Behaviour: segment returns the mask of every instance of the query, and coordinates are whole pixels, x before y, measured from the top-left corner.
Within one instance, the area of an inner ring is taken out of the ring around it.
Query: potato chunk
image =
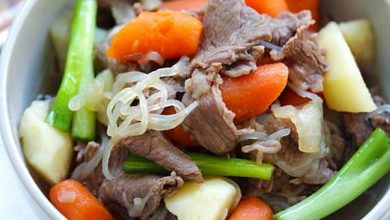
[[[329,108],[337,111],[348,112],[369,112],[375,110],[376,106],[363,79],[359,69],[349,48],[337,24],[331,21],[327,26],[322,29],[319,34],[319,44],[322,49],[326,50],[326,55],[329,66],[329,70],[324,77],[324,90],[325,100]]]
[[[241,197],[241,193],[238,187],[236,187],[233,183],[222,178],[208,178],[202,183],[187,182],[172,196],[165,199],[165,205],[170,212],[178,217],[178,220],[197,220],[201,219],[214,220],[218,220],[225,219],[231,209],[233,209],[237,202]]]
[[[30,107],[25,110],[21,123],[19,132],[23,146],[23,151],[28,162],[43,178],[51,184],[59,182],[65,178],[68,172],[72,156],[73,148],[72,140],[69,134],[58,130],[52,127],[45,122],[45,120],[49,110],[49,101],[34,101]]]
[[[349,46],[358,64],[362,67],[368,68],[373,66],[374,48],[374,38],[371,26],[369,21],[365,19],[356,20],[345,22],[340,23],[339,26],[345,39]]]

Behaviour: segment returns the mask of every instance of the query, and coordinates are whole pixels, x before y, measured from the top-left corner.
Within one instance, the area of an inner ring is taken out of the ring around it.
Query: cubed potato
[[[329,66],[329,70],[324,77],[324,90],[325,100],[329,108],[337,111],[348,112],[369,112],[375,110],[376,106],[363,79],[359,69],[349,48],[337,24],[333,22],[331,22],[320,31],[318,39],[319,44],[322,49],[326,50],[326,56]]]
[[[374,52],[375,51],[374,46],[374,38],[371,26],[369,21],[365,19],[356,20],[345,22],[340,23],[339,26],[345,39],[349,46],[357,62],[361,68],[372,68],[373,64]]]
[[[237,202],[241,197],[241,193],[238,187],[233,183],[222,178],[210,178],[201,183],[187,182],[172,196],[165,198],[165,205],[170,212],[178,217],[178,220],[197,220],[201,219],[208,220],[218,220],[225,219],[231,209],[233,209]]]
[[[22,142],[24,155],[27,161],[45,180],[52,184],[59,182],[67,176],[72,158],[73,146],[72,140],[69,134],[58,130],[52,127],[45,122],[45,120],[49,110],[49,101],[34,101],[29,108],[25,110],[21,123],[19,132]]]

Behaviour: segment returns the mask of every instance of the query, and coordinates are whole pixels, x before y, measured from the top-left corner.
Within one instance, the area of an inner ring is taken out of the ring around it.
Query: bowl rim
[[[40,0],[27,0],[24,4],[19,14],[12,25],[10,33],[1,53],[0,66],[0,121],[2,122],[0,125],[0,137],[2,138],[3,144],[14,170],[15,170],[18,177],[27,191],[41,210],[51,219],[61,219],[65,220],[65,217],[52,205],[47,197],[43,193],[33,179],[27,167],[23,156],[19,155],[17,141],[13,137],[11,124],[9,114],[7,94],[7,81],[10,64],[10,58],[12,57],[14,45],[16,44],[17,37],[23,26],[36,4]],[[363,219],[368,220],[384,219],[389,209],[390,199],[390,187],[380,201],[375,206]]]

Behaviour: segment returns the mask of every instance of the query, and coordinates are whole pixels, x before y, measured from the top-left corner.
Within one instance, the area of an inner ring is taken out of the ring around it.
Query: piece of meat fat
[[[126,149],[131,153],[135,155],[144,157],[154,161],[155,162],[170,171],[174,171],[180,176],[187,180],[190,180],[198,182],[202,182],[203,178],[200,170],[194,162],[185,154],[177,148],[158,131],[149,131],[144,134],[139,136],[129,137],[123,138],[118,140],[115,144],[115,148],[119,148]]]

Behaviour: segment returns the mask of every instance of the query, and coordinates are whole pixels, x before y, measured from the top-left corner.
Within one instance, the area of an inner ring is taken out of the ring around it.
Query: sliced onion
[[[276,118],[285,119],[290,119],[295,126],[298,134],[298,140],[299,150],[306,153],[311,153],[318,152],[320,148],[324,141],[323,132],[323,117],[322,100],[313,96],[313,100],[299,108],[290,105],[286,106],[278,107],[272,107],[271,110],[273,114]]]

